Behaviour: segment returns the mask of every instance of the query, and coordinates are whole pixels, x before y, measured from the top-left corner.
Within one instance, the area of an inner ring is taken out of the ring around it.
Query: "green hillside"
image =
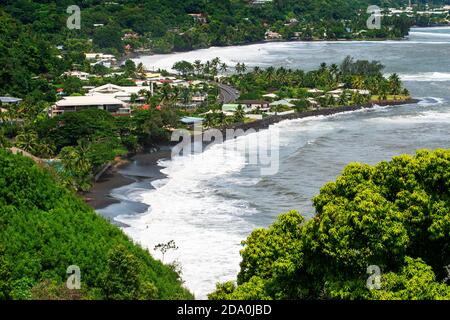
[[[98,215],[81,200],[69,191],[57,185],[50,174],[39,167],[30,160],[21,156],[13,155],[4,150],[0,150],[0,299],[16,299],[41,298],[64,299],[70,298],[91,299],[189,299],[193,296],[183,287],[178,274],[173,269],[153,259],[148,252],[133,243],[121,230]],[[73,264],[81,269],[81,291],[68,290],[65,285],[68,276],[65,271]]]

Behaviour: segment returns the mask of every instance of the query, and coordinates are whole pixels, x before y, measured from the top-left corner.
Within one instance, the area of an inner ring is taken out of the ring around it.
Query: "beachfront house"
[[[90,108],[95,108],[107,111],[116,116],[129,115],[131,114],[131,110],[124,101],[118,99],[109,95],[97,95],[93,96],[73,96],[65,97],[61,100],[57,101],[56,104],[51,107],[49,111],[49,116],[53,117],[67,112],[75,112]]]
[[[286,107],[293,108],[296,106],[292,102],[286,99],[287,100],[281,100],[275,101],[271,103],[270,102],[270,107],[284,106]]]
[[[247,110],[253,111],[256,110],[266,111],[270,110],[270,104],[268,101],[262,100],[241,100],[243,101],[238,101],[237,103],[242,105],[246,111]]]

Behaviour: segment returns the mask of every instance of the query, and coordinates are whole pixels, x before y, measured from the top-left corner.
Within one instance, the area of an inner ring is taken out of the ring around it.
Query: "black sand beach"
[[[148,210],[148,205],[141,203],[143,202],[129,200],[126,195],[134,190],[138,189],[151,190],[153,187],[150,182],[165,178],[158,163],[159,160],[170,159],[171,155],[171,146],[168,144],[159,146],[157,151],[138,154],[132,157],[126,163],[111,168],[99,179],[90,192],[85,195],[86,200],[88,204],[113,223],[124,226],[114,220],[114,218],[120,215],[129,215],[142,214]],[[303,118],[315,116],[328,115],[374,107],[374,103],[358,106],[340,107],[311,111],[280,116],[273,116],[253,122],[244,124],[239,124],[221,129],[224,131],[231,128],[246,130],[252,128],[256,130],[261,130],[267,128],[271,125],[280,121],[291,119]],[[382,106],[412,104],[420,101],[416,99],[410,99],[405,101],[392,101],[376,104]],[[115,192],[115,196],[111,195]]]

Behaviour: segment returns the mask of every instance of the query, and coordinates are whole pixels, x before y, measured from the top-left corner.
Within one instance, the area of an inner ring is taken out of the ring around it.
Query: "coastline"
[[[113,190],[132,185],[146,183],[145,187],[150,187],[147,183],[164,178],[164,176],[160,171],[162,168],[158,165],[158,161],[170,158],[170,149],[168,145],[160,145],[157,150],[150,152],[143,152],[125,158],[125,161],[121,160],[118,165],[111,166],[94,184],[92,189],[84,195],[85,202],[95,210],[101,210],[115,204],[119,204],[123,202],[110,194]],[[144,174],[142,168],[146,168]]]
[[[133,213],[137,214],[145,212],[149,207],[142,204],[136,206],[137,202],[120,200],[110,194],[115,190],[136,184],[140,187],[148,189],[153,189],[151,182],[157,180],[165,178],[158,163],[161,160],[170,159],[171,152],[169,143],[158,145],[157,151],[139,153],[126,159],[128,161],[121,161],[119,165],[114,165],[105,172],[94,185],[91,191],[85,194],[86,203],[91,206],[94,210],[106,210],[114,205],[118,206],[118,208],[102,214],[111,220],[116,216],[124,213],[124,208],[126,214]],[[305,118],[319,116],[327,116],[346,112],[373,108],[376,106],[393,106],[419,103],[419,99],[410,98],[406,100],[392,101],[382,101],[378,103],[371,103],[363,105],[338,107],[319,110],[308,111],[279,116],[271,116],[267,118],[249,123],[236,124],[218,129],[224,132],[228,129],[238,129],[247,130],[251,128],[257,130],[262,130],[267,128],[271,125],[281,121]]]

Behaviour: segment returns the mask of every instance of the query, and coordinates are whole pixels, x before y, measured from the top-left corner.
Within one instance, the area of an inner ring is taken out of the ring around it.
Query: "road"
[[[227,104],[228,103],[234,103],[239,98],[240,94],[240,92],[236,89],[228,85],[217,83],[218,86],[220,90],[220,96],[219,98],[221,103]]]

